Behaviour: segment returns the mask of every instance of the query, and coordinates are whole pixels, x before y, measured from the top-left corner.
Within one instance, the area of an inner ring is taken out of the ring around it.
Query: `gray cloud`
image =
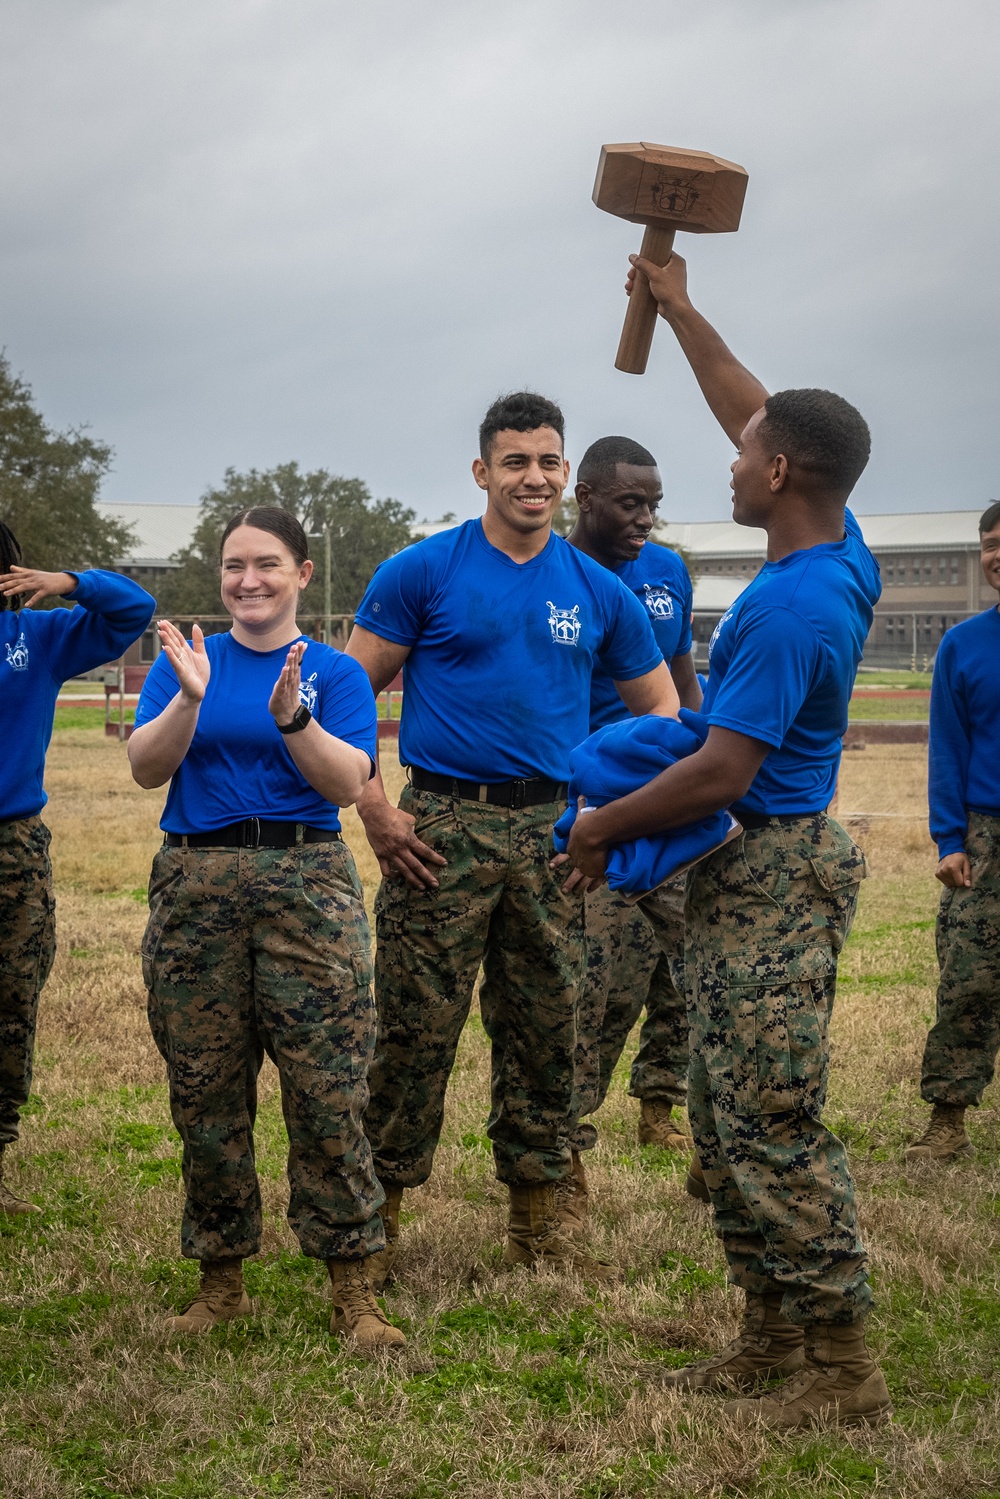
[[[170,0],[166,3],[8,0],[0,18],[2,340],[53,421],[87,422],[118,451],[106,498],[191,501],[226,468],[297,460],[366,478],[378,494],[394,494],[428,517],[480,508],[468,471],[480,412],[498,390],[531,384],[564,401],[571,457],[602,432],[626,431],[660,454],[672,514],[685,520],[726,516],[729,451],[663,325],[645,378],[613,371],[627,259],[641,232],[594,209],[589,197],[601,142],[642,138],[707,149],[744,163],[751,178],[740,234],[685,242],[695,299],[766,384],[827,384],[859,403],[875,431],[875,456],[857,497],[860,510],[978,507],[999,490],[994,437],[998,391],[996,4],[985,0],[634,0],[628,7],[588,0],[366,0]]]

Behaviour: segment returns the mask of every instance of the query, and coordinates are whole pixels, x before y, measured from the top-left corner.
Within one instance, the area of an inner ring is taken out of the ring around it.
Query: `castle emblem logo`
[[[9,666],[16,671],[28,670],[29,660],[28,648],[24,632],[22,630],[13,648],[9,642],[6,643],[6,659]]]
[[[299,691],[299,702],[306,707],[311,714],[315,712],[318,696],[317,675],[315,671],[309,678],[300,682]]]
[[[659,172],[649,189],[652,207],[676,217],[684,217],[690,214],[703,194],[697,185],[702,174],[681,175]]]
[[[661,621],[669,620],[675,617],[675,603],[668,589],[661,585],[653,585],[646,583],[644,587],[644,602],[649,612],[654,619]]]
[[[546,601],[549,612],[548,621],[553,643],[575,647],[578,643],[582,623],[579,617],[580,605],[575,605],[571,610],[557,608],[552,601]]]

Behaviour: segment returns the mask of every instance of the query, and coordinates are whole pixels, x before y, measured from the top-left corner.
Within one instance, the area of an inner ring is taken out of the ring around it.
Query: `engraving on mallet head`
[[[733,232],[738,228],[748,180],[747,172],[739,165],[706,153],[641,142],[606,145],[602,148],[592,201],[603,210],[646,227],[639,254],[658,265],[667,264],[677,229],[697,233]],[[636,275],[614,367],[625,372],[642,374],[645,370],[656,320],[656,305],[644,275]]]

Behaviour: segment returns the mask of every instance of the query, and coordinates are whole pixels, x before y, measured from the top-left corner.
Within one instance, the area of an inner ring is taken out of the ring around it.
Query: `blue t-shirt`
[[[689,653],[692,645],[691,625],[692,585],[686,566],[678,555],[666,547],[647,541],[638,557],[611,570],[645,607],[658,646],[667,665],[675,658]],[[591,733],[611,722],[625,721],[630,715],[601,663],[596,662],[593,674],[591,694],[590,723]]]
[[[773,746],[744,799],[732,809],[738,818],[741,808],[764,815],[824,810],[833,796],[855,676],[881,588],[878,565],[865,544],[853,515],[846,511],[844,540],[798,551],[764,566],[719,622],[710,645],[710,672],[702,712],[710,724],[730,729]]]
[[[478,518],[410,546],[379,566],[356,614],[356,624],[380,637],[412,648],[405,664],[400,756],[403,763],[445,775],[487,783],[537,777],[568,782],[570,750],[588,736],[591,675],[598,658],[613,679],[630,680],[652,671],[662,660],[645,610],[613,574],[553,533],[541,554],[521,565],[490,544]]]
[[[1000,693],[997,686],[997,664],[1000,660],[1000,611],[996,607],[964,621],[946,631],[938,651],[931,688],[928,786],[931,832],[941,857],[964,850],[968,809],[1000,817]]]
[[[249,817],[299,823],[339,832],[339,809],[319,795],[298,770],[267,706],[291,644],[264,653],[246,648],[226,632],[205,638],[211,673],[192,743],[171,781],[160,827],[177,835],[213,831]],[[368,754],[374,764],[377,730],[375,702],[367,675],[359,664],[334,648],[309,640],[302,660],[300,699],[326,731]],[[160,653],[147,676],[136,712],[137,728],[157,718],[179,691],[176,675],[165,653]]]
[[[82,607],[0,611],[0,702],[3,706],[4,746],[0,761],[0,821],[36,816],[48,800],[43,788],[45,755],[51,736],[59,687],[68,679],[117,659],[146,629],[155,608],[155,600],[133,580],[111,572],[90,570],[72,574],[78,579],[77,588],[65,597]]]

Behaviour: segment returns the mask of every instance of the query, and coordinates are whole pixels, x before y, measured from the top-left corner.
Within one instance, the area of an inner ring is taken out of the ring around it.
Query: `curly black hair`
[[[562,411],[555,403],[535,392],[523,391],[501,395],[491,405],[485,415],[479,429],[480,456],[488,463],[496,436],[502,431],[528,432],[544,426],[552,428],[564,442],[564,419]]]

